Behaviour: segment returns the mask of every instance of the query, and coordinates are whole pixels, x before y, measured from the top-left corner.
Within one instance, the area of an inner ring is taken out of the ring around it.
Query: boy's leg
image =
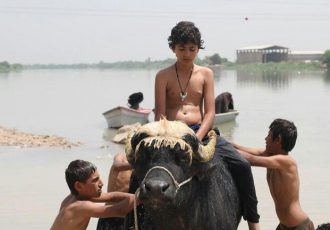
[[[257,211],[257,200],[253,177],[250,165],[248,161],[241,157],[235,148],[227,141],[224,138],[220,137],[217,142],[216,149],[216,153],[220,155],[224,162],[226,163],[227,167],[231,174],[235,183],[240,197],[242,208],[243,214],[243,218],[248,221],[249,225],[249,229],[259,229],[258,221],[259,223],[259,217],[260,217]]]
[[[127,159],[125,154],[116,154],[114,157],[113,163],[110,169],[110,170],[108,178],[108,185],[107,190],[108,192],[117,191],[124,192],[128,192],[129,183],[131,175],[131,170],[118,170],[116,166],[118,164],[128,163]]]
[[[108,179],[108,185],[107,190],[108,192],[119,191],[124,192],[128,192],[129,182],[131,174],[131,170],[127,170],[119,171],[116,166],[116,164],[127,163],[126,155],[124,154],[116,154],[114,157],[113,163],[110,169]],[[124,230],[124,218],[118,217],[111,217],[109,218],[99,218],[97,226],[97,230]]]

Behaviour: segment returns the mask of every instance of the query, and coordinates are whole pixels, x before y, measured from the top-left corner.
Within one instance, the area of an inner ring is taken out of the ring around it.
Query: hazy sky
[[[217,52],[222,57],[226,57],[233,61],[236,57],[236,49],[249,46],[274,44],[287,47],[295,51],[323,51],[330,48],[330,0],[176,0],[51,0],[0,0],[0,61],[6,60],[12,63],[16,62],[25,64],[40,63],[96,63],[100,61],[109,62],[127,60],[143,61],[150,57],[152,61],[174,57],[167,44],[167,39],[173,26],[181,20],[193,21],[200,30],[205,43],[206,49],[200,51],[199,56],[211,55]]]

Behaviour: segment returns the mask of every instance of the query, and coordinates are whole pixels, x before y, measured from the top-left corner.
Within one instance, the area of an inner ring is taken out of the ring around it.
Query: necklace
[[[193,67],[191,70],[189,76],[189,78],[184,89],[183,91],[183,89],[180,82],[177,68],[177,63],[175,63],[175,67],[177,79],[181,92],[180,93],[181,101],[183,102],[187,96],[187,94],[186,90],[189,84],[189,82],[191,78],[193,70]]]

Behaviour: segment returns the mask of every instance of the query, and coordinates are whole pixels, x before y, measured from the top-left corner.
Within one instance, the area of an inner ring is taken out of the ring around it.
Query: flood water
[[[69,193],[64,176],[64,171],[70,161],[80,158],[94,162],[98,167],[105,184],[114,153],[123,152],[123,147],[108,141],[106,123],[101,113],[118,105],[125,105],[129,94],[139,91],[144,93],[144,100],[140,106],[153,109],[153,91],[155,71],[141,70],[29,70],[18,73],[0,74],[0,126],[12,128],[31,133],[63,136],[74,142],[79,141],[84,142],[82,146],[70,149],[52,148],[32,148],[0,147],[0,166],[1,170],[0,197],[0,229],[49,229],[58,211],[62,199]],[[329,151],[330,147],[330,76],[324,72],[299,72],[285,73],[273,72],[269,73],[234,71],[215,71],[215,90],[216,94],[226,91],[233,93],[235,108],[241,112],[235,121],[220,126],[221,131],[227,138],[243,145],[263,147],[269,124],[276,118],[284,118],[294,121],[298,129],[298,138],[296,146],[291,154],[299,163],[301,205],[316,225],[325,222],[330,222],[330,171],[329,167],[330,157]],[[253,168],[261,218],[261,229],[274,229],[278,223],[273,204],[266,182],[266,170],[261,168]],[[239,230],[248,229],[246,222],[242,220]],[[88,229],[95,229],[96,220],[92,219]]]

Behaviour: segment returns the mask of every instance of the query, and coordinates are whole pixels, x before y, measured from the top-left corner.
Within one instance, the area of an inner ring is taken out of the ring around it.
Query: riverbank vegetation
[[[322,61],[327,67],[328,71],[330,71],[330,50],[326,50],[323,56]]]
[[[218,54],[216,53],[210,56],[206,56],[203,58],[196,58],[196,64],[212,67],[213,68],[246,70],[253,71],[292,71],[296,70],[303,71],[313,71],[322,70],[326,67],[330,68],[330,50],[327,50],[324,55],[322,61],[301,62],[259,63],[241,64],[237,64],[234,62],[230,62],[227,58],[223,58]],[[129,61],[107,62],[101,61],[97,63],[87,64],[89,63],[65,64],[34,64],[30,65],[12,64],[12,65],[5,61],[0,63],[0,72],[4,72],[17,71],[23,69],[161,69],[174,63],[177,60],[173,58],[162,60],[152,60],[149,58],[144,61]]]
[[[10,64],[6,61],[2,61],[4,62],[0,62],[0,73],[7,73],[11,71],[19,71],[23,69],[23,66],[20,64],[14,63],[16,64]]]

